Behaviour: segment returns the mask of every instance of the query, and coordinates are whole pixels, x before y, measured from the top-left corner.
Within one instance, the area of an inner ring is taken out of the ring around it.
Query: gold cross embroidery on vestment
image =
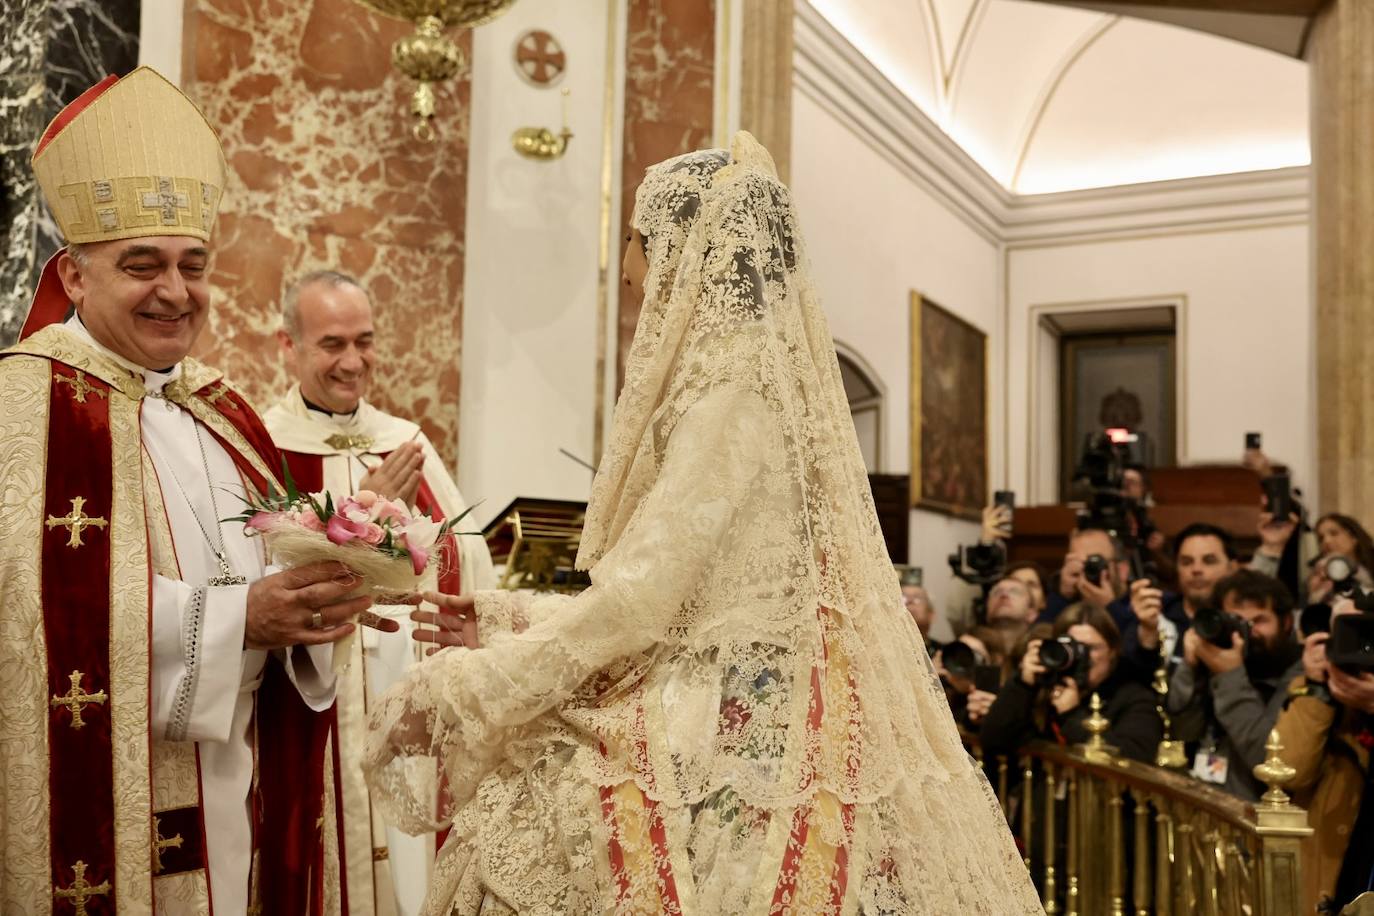
[[[54,709],[60,706],[66,706],[70,709],[72,716],[71,727],[76,730],[83,728],[85,724],[83,718],[84,705],[92,703],[99,704],[105,704],[109,697],[103,689],[92,694],[85,693],[81,683],[84,678],[84,673],[75,669],[69,676],[71,686],[69,691],[63,695],[53,695],[50,702],[50,708]]]
[[[358,434],[352,434],[336,433],[324,440],[324,444],[337,451],[347,451],[368,450],[374,443],[374,439],[369,436]]]
[[[88,865],[79,859],[72,867],[75,878],[73,884],[66,888],[60,888],[54,885],[54,896],[58,898],[72,901],[75,916],[88,916],[86,904],[90,898],[98,896],[107,896],[111,889],[109,881],[105,881],[98,885],[89,885],[85,879],[85,873]]]
[[[66,517],[49,516],[46,521],[46,526],[50,529],[58,526],[69,527],[71,534],[67,545],[74,548],[83,546],[82,532],[86,527],[106,528],[107,520],[103,517],[91,517],[84,514],[85,497],[76,497],[71,499],[71,511]]]
[[[213,406],[217,406],[217,401],[221,398],[228,394],[228,390],[227,386],[220,384],[203,395],[204,400],[209,404]]]
[[[99,389],[87,382],[85,374],[79,370],[75,370],[75,376],[55,375],[55,383],[70,385],[72,397],[79,403],[85,403],[87,394],[93,393],[101,399],[108,397],[105,391]]]
[[[182,848],[184,840],[181,834],[176,834],[167,839],[163,839],[160,832],[160,819],[154,816],[153,823],[152,869],[155,876],[163,871],[162,855],[163,850],[174,848],[178,849]]]

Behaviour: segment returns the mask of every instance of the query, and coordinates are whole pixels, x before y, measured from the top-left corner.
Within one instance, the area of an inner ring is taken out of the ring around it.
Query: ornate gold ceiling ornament
[[[435,111],[434,83],[453,78],[464,64],[463,54],[456,44],[443,33],[445,29],[456,27],[473,28],[500,17],[516,0],[355,0],[361,4],[381,14],[416,24],[416,33],[396,41],[392,49],[392,60],[397,69],[418,83],[412,98],[411,111],[418,119],[412,130],[417,139],[428,142],[435,137],[432,121]]]

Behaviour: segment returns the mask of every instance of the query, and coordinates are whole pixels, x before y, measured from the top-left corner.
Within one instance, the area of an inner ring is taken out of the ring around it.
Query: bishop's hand
[[[427,592],[422,596],[424,600],[441,609],[437,612],[417,610],[410,615],[414,622],[433,625],[436,629],[416,629],[412,635],[416,641],[434,643],[425,653],[430,656],[442,648],[453,646],[478,648],[478,626],[474,598],[470,596],[465,597],[432,592]]]
[[[360,482],[359,489],[371,490],[386,498],[402,502],[408,506],[413,506],[423,474],[424,451],[418,442],[411,441],[403,444],[384,459],[381,464],[369,471]]]
[[[245,630],[245,649],[271,649],[295,645],[314,645],[334,642],[352,632],[355,626],[349,620],[372,607],[372,599],[368,597],[344,599],[359,586],[360,579],[342,563],[324,562],[305,565],[266,576],[249,586]],[[396,621],[382,619],[376,628],[394,633],[400,627]]]

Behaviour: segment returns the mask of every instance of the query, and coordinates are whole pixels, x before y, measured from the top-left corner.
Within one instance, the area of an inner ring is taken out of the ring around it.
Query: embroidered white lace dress
[[[814,294],[789,194],[753,137],[740,133],[730,150],[689,154],[651,168],[637,195],[634,225],[648,237],[646,295],[607,452],[593,489],[579,560],[594,582],[584,594],[523,601],[513,593],[482,593],[477,600],[483,648],[440,651],[389,693],[375,712],[364,766],[378,802],[401,827],[421,832],[452,821],[425,907],[432,914],[750,913],[1011,914],[1042,912],[988,784],[960,744],[948,707],[903,602],[878,526],[828,329]],[[429,800],[441,769],[448,802],[436,813]]]

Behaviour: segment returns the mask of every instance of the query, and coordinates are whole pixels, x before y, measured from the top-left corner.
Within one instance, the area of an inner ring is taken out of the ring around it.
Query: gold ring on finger
[[[322,629],[324,625],[323,615],[318,610],[313,612],[312,611],[310,628],[314,629]]]

